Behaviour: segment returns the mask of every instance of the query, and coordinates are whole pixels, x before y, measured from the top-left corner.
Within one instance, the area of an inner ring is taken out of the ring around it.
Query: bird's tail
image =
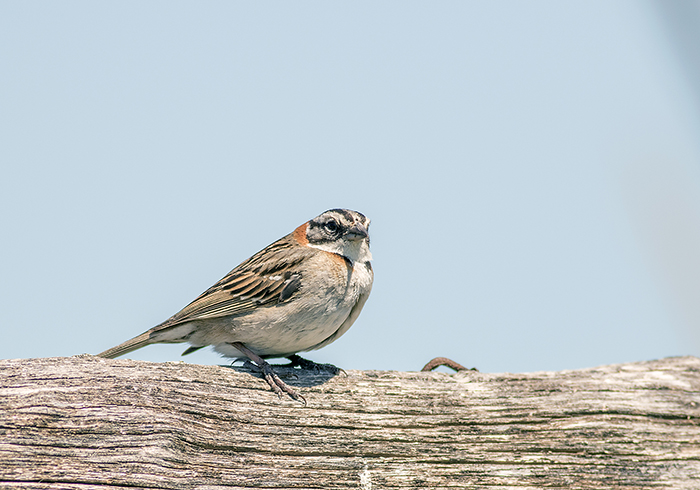
[[[111,359],[124,355],[143,347],[157,342],[152,339],[150,335],[150,331],[147,331],[119,345],[109,349],[97,355],[99,357]]]

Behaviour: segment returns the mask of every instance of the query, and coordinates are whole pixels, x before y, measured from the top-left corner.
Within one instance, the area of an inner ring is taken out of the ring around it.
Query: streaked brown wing
[[[292,236],[289,235],[267,247],[235,268],[223,278],[175,315],[151,330],[153,333],[176,325],[198,320],[245,314],[256,308],[271,306],[288,300],[301,286],[300,264],[307,257],[314,253],[314,249],[296,245]]]

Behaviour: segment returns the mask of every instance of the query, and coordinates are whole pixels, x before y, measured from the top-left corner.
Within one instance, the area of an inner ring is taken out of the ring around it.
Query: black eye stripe
[[[327,221],[320,222],[316,222],[312,221],[309,225],[311,229],[312,228],[321,230],[326,228],[330,223]],[[343,225],[339,223],[336,220],[335,225],[338,229],[344,228],[343,227]]]

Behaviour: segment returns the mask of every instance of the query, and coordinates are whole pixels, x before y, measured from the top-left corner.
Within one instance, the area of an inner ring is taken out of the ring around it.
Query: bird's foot
[[[231,345],[247,356],[262,372],[263,376],[272,390],[281,398],[285,393],[293,399],[306,405],[306,401],[304,397],[281,380],[277,374],[273,370],[271,365],[259,356],[251,351],[240,342],[233,342]]]

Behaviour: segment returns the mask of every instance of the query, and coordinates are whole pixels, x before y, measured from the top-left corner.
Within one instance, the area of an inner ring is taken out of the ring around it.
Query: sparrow
[[[160,324],[133,338],[97,355],[104,358],[116,358],[148,345],[159,343],[190,343],[185,355],[209,345],[226,357],[249,360],[259,367],[271,389],[281,396],[286,393],[295,400],[304,401],[303,397],[283,382],[274,372],[266,358],[288,358],[294,366],[316,364],[299,357],[297,353],[319,349],[333,342],[343,335],[356,320],[371,292],[373,281],[368,229],[370,220],[359,212],[345,209],[331,209],[301,225],[289,234],[266,247],[236,267],[180,311]]]

